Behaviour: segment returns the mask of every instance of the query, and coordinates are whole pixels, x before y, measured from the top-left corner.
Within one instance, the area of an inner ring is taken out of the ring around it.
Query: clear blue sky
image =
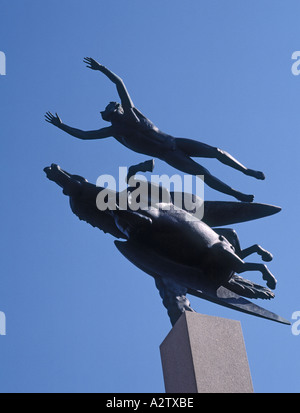
[[[46,111],[58,112],[65,123],[84,129],[95,129],[105,125],[98,113],[109,101],[118,98],[114,86],[101,74],[88,70],[82,62],[83,56],[92,56],[124,78],[136,106],[164,131],[174,135],[197,139],[225,149],[249,167],[265,171],[266,181],[257,181],[210,159],[201,163],[233,187],[255,195],[255,201],[282,206],[282,212],[272,217],[235,226],[244,247],[259,243],[273,253],[275,259],[268,265],[278,280],[275,300],[257,303],[288,319],[300,309],[299,290],[299,188],[300,78],[291,73],[292,53],[300,49],[299,2],[271,0],[258,1],[172,0],[90,0],[80,1],[0,0],[0,50],[5,52],[7,60],[6,76],[0,76],[1,164],[2,168],[0,310],[5,312],[7,320],[7,336],[0,336],[0,392],[165,392],[158,347],[172,327],[152,279],[125,260],[115,248],[112,237],[80,221],[70,210],[67,199],[56,185],[46,179],[43,168],[54,161],[70,172],[83,175],[93,183],[101,173],[116,174],[119,166],[127,166],[145,160],[143,156],[130,151],[112,139],[84,142],[67,135],[45,122],[43,116]],[[200,313],[241,320],[255,392],[298,392],[300,388],[299,336],[292,335],[290,327],[245,315],[191,297],[192,306]],[[205,187],[205,200],[232,200]],[[157,160],[155,172],[173,174],[177,171]],[[251,273],[249,278],[261,282],[260,273]]]

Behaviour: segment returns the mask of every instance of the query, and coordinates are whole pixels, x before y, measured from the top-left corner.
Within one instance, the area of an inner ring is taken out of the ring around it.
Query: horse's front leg
[[[272,254],[268,251],[261,247],[260,245],[256,244],[245,249],[240,251],[239,256],[243,259],[248,256],[254,253],[256,253],[261,256],[262,260],[268,262],[272,260],[273,258]]]
[[[248,271],[259,271],[262,273],[263,277],[264,280],[267,281],[267,286],[271,289],[275,289],[277,281],[273,275],[269,270],[265,264],[255,263],[247,263],[243,262],[242,264],[237,265],[237,266],[234,270],[239,274]]]

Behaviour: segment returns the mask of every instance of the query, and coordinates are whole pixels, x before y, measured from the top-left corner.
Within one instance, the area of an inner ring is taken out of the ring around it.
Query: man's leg
[[[193,175],[204,175],[204,182],[210,187],[216,190],[225,194],[230,195],[241,201],[246,202],[252,202],[255,196],[245,194],[235,190],[217,178],[211,175],[209,171],[184,154],[184,153],[179,150],[175,150],[166,154],[162,159],[170,165],[179,170],[185,173]]]
[[[253,170],[246,167],[238,161],[227,152],[215,147],[213,147],[204,143],[200,142],[190,139],[180,138],[176,138],[176,144],[179,149],[187,155],[191,157],[213,158],[217,159],[222,163],[242,172],[246,175],[254,177],[262,180],[266,178],[262,172]]]

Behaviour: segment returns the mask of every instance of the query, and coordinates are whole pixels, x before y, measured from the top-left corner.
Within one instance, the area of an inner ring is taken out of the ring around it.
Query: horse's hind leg
[[[261,247],[260,245],[256,244],[243,250],[241,250],[239,256],[243,259],[248,256],[254,253],[256,253],[261,256],[262,260],[268,262],[272,260],[273,258],[272,254],[268,251]]]
[[[263,274],[263,279],[267,281],[267,286],[272,289],[275,289],[277,281],[273,275],[268,269],[266,265],[258,263],[244,263],[244,262],[238,266],[239,267],[234,270],[238,273],[242,273],[248,271],[259,271]]]

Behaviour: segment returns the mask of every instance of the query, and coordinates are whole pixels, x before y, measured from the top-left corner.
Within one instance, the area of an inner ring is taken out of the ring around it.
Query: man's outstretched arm
[[[134,106],[129,94],[122,79],[104,66],[99,63],[93,59],[88,57],[84,58],[84,63],[86,63],[88,68],[102,72],[104,74],[116,85],[119,96],[121,100],[122,108],[123,106],[124,110],[128,109],[132,109]]]
[[[51,112],[47,112],[45,116],[45,120],[50,123],[51,123],[55,126],[71,135],[77,138],[85,140],[100,139],[112,136],[112,127],[108,127],[97,130],[87,131],[85,131],[68,126],[63,123],[58,115],[54,116]]]

